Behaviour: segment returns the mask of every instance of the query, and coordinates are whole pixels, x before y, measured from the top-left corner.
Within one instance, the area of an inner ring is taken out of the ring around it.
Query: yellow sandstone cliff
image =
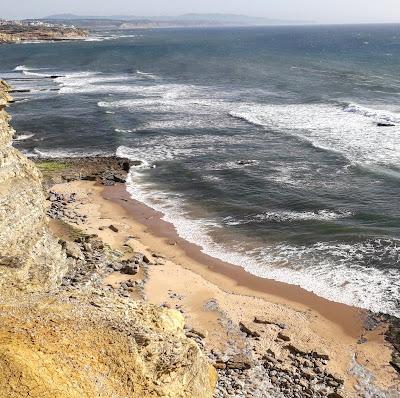
[[[81,398],[85,397],[142,398],[150,397],[203,398],[212,397],[217,378],[215,370],[208,362],[194,341],[187,339],[183,331],[184,319],[179,312],[118,296],[114,293],[92,286],[60,288],[60,282],[67,269],[74,265],[68,263],[64,252],[48,228],[40,174],[33,163],[11,146],[13,130],[9,127],[9,117],[4,109],[10,99],[7,85],[0,80],[0,398],[30,397],[35,398]]]
[[[67,268],[66,258],[57,242],[48,231],[45,205],[45,199],[41,183],[40,174],[35,165],[12,146],[12,136],[14,131],[9,127],[9,116],[4,110],[10,98],[7,92],[9,88],[2,80],[0,86],[0,295],[3,289],[10,290],[11,286],[27,291],[49,289],[57,285]]]

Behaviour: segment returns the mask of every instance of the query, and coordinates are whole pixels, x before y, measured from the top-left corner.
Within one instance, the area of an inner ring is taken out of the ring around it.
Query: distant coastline
[[[88,32],[85,30],[74,26],[46,23],[38,21],[16,21],[0,20],[0,44],[25,42],[30,41],[58,41],[84,39],[88,36]]]
[[[46,16],[40,19],[43,23],[54,23],[73,24],[82,28],[91,30],[112,29],[124,30],[131,29],[177,28],[212,27],[241,27],[260,26],[295,25],[313,24],[313,21],[306,21],[284,20],[261,17],[254,17],[245,15],[227,14],[193,14],[188,14],[173,16],[128,16],[124,15],[102,16],[95,16],[87,15],[83,16],[71,14],[62,14]]]

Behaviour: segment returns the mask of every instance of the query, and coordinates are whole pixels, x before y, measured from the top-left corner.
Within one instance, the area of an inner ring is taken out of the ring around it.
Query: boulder
[[[121,273],[129,275],[136,275],[139,271],[139,265],[134,263],[129,263],[131,264],[124,264],[120,270]]]

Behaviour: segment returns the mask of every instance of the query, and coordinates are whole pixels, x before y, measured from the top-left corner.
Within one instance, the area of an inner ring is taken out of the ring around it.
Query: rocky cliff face
[[[59,285],[67,269],[74,271],[75,263],[67,263],[66,255],[55,237],[49,232],[40,174],[33,163],[11,146],[13,130],[9,127],[9,117],[4,109],[10,99],[8,85],[0,80],[0,398],[84,398],[138,398],[157,397],[180,398],[212,398],[217,378],[215,369],[208,362],[196,343],[184,335],[184,317],[175,310],[166,309],[120,296],[106,289],[100,282],[92,284],[88,282],[67,287]]]
[[[45,208],[45,199],[42,187],[40,174],[32,162],[11,146],[13,130],[9,125],[9,117],[5,110],[7,103],[10,99],[8,92],[9,86],[1,81],[0,86],[0,293],[4,288],[10,292],[10,285],[26,291],[50,289],[56,286],[67,269],[67,263],[66,258],[56,240],[50,233],[47,226],[47,220]]]
[[[19,307],[0,306],[0,398],[32,397],[37,398],[128,398],[166,397],[171,398],[211,398],[216,380],[215,370],[208,364],[196,343],[186,338],[183,332],[183,316],[175,310],[168,310],[109,294],[99,295],[99,291],[77,292],[32,300],[27,304],[20,303]]]

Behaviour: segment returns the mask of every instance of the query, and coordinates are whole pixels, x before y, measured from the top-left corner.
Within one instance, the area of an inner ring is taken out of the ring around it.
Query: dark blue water
[[[180,235],[203,246],[207,253],[242,266],[254,274],[295,284],[334,300],[399,315],[400,281],[400,207],[397,202],[400,195],[400,25],[356,26],[154,30],[105,33],[93,41],[0,46],[0,74],[17,88],[27,88],[33,91],[14,95],[18,101],[10,108],[19,136],[14,144],[30,156],[55,156],[103,153],[115,153],[144,161],[143,165],[131,170],[129,189],[134,197],[163,212],[166,219],[174,223]],[[378,122],[393,126],[380,127]]]

